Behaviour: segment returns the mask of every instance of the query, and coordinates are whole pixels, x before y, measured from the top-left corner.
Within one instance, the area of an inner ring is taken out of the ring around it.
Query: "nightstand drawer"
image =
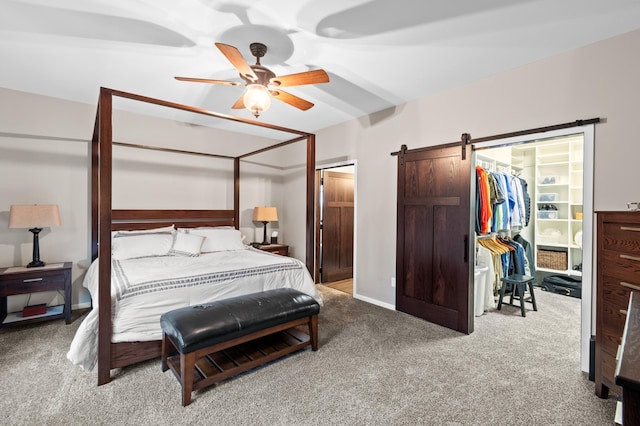
[[[288,245],[280,244],[272,244],[268,245],[262,245],[257,247],[258,249],[283,256],[288,256],[288,250],[289,246]]]
[[[62,271],[57,273],[51,273],[41,274],[35,273],[23,274],[19,277],[0,279],[0,296],[8,296],[43,291],[56,290],[65,288],[66,280],[66,274]]]

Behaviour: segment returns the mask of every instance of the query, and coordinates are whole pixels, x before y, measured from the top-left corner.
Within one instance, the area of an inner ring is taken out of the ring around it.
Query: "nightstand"
[[[14,325],[60,318],[64,318],[67,325],[71,322],[71,276],[72,262],[46,264],[44,267],[27,268],[21,267],[0,268],[0,326]],[[64,290],[64,305],[47,307],[47,312],[41,315],[36,315],[29,317],[23,318],[21,312],[13,313],[7,313],[7,296],[57,290]]]
[[[268,245],[261,245],[257,247],[258,249],[276,254],[284,256],[288,256],[288,245],[280,244],[270,244]]]

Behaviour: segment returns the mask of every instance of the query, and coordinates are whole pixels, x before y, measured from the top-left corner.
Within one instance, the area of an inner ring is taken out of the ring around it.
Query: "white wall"
[[[594,210],[613,210],[626,208],[626,202],[639,198],[636,187],[637,161],[640,156],[640,144],[637,140],[638,100],[640,96],[640,55],[635,54],[640,47],[640,30],[544,60],[452,90],[412,102],[367,120],[356,120],[317,132],[317,159],[321,162],[346,154],[358,160],[357,190],[358,194],[356,276],[358,292],[361,296],[395,306],[395,289],[390,286],[390,278],[395,276],[396,188],[397,159],[389,154],[405,143],[410,149],[457,141],[464,131],[476,138],[595,117],[602,117],[606,122],[596,125]],[[338,139],[353,145],[346,147],[333,143]]]

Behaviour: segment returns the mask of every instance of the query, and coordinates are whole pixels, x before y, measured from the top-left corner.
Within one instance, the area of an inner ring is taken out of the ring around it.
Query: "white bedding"
[[[322,306],[322,300],[315,287],[312,277],[302,262],[294,258],[280,256],[251,248],[243,250],[204,253],[197,257],[161,256],[112,261],[112,317],[113,331],[112,342],[150,341],[162,339],[159,319],[162,314],[173,309],[276,288],[294,288],[313,296]],[[98,263],[96,259],[91,265],[82,284],[90,291],[93,302],[93,309],[82,322],[72,342],[66,358],[86,370],[92,370],[97,360],[98,309]]]

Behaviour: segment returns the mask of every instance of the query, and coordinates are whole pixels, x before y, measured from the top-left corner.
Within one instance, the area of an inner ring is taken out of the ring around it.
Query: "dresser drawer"
[[[611,223],[605,222],[603,225],[604,234],[602,236],[602,242],[605,249],[623,252],[634,253],[640,255],[640,223],[626,223],[622,222],[616,223]]]
[[[628,282],[609,276],[603,276],[601,281],[602,289],[602,297],[605,301],[620,307],[622,310],[627,308],[629,301],[629,297],[632,290],[640,291],[640,285],[638,284]]]
[[[614,277],[628,283],[640,285],[639,281],[640,277],[640,254],[631,254],[614,251],[606,250],[599,255],[598,267],[603,275]]]
[[[614,304],[605,301],[601,303],[600,310],[602,324],[602,329],[598,331],[597,337],[599,342],[602,343],[602,349],[611,354],[615,355],[617,351],[617,347],[621,343],[621,339],[626,319],[626,309]]]

